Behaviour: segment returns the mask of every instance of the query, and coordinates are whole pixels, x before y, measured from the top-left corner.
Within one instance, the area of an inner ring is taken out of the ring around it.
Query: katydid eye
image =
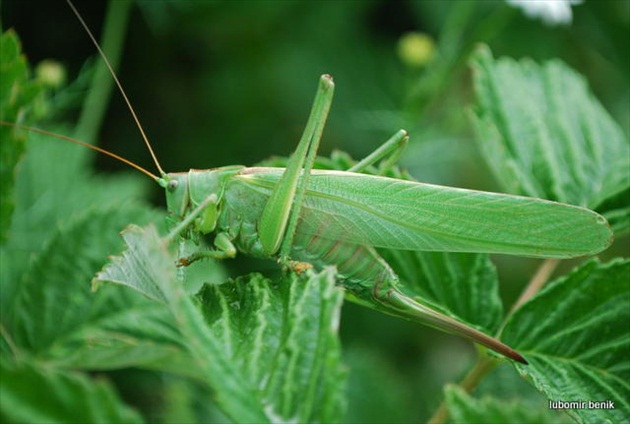
[[[169,191],[173,191],[177,188],[179,184],[177,180],[172,180],[168,182],[168,184],[167,188]]]

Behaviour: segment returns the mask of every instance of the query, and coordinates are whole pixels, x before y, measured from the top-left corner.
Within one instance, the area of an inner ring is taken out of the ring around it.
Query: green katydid
[[[565,258],[596,254],[611,243],[612,235],[605,218],[587,209],[539,199],[437,186],[361,173],[364,169],[386,157],[397,153],[407,140],[407,134],[400,130],[379,150],[347,171],[313,170],[314,161],[333,96],[334,85],[331,76],[322,75],[304,133],[286,168],[274,168],[233,166],[169,174],[163,171],[108,60],[76,10],[71,5],[111,72],[141,132],[160,174],[157,176],[117,156],[90,145],[86,146],[119,159],[150,176],[165,189],[169,216],[173,224],[170,234],[188,239],[208,235],[212,237],[213,248],[180,259],[179,266],[204,258],[230,258],[238,252],[266,258],[277,258],[285,266],[296,260],[318,266],[333,265],[337,267],[338,277],[350,299],[393,315],[420,322],[470,339],[519,362],[527,363],[522,356],[496,339],[432,309],[420,300],[408,297],[400,291],[398,277],[375,248],[411,250],[495,253],[550,258]]]
[[[351,172],[310,170],[332,97],[333,83],[328,75],[321,77],[314,105],[303,136],[286,169],[232,166],[209,170],[192,170],[186,173],[163,174],[158,181],[166,190],[168,210],[179,224],[174,231],[178,233],[215,233],[215,249],[182,260],[187,263],[205,256],[217,258],[233,257],[237,251],[261,257],[279,257],[284,264],[290,259],[311,263],[316,266],[335,265],[341,282],[352,299],[391,314],[419,321],[469,338],[520,362],[525,361],[518,353],[494,339],[400,293],[396,274],[377,252],[374,247],[394,249],[499,253],[538,257],[564,258],[597,253],[610,244],[611,233],[604,218],[590,210],[538,199],[444,187]],[[400,130],[386,145],[397,146],[408,136]],[[541,225],[540,215],[553,216],[552,224]]]

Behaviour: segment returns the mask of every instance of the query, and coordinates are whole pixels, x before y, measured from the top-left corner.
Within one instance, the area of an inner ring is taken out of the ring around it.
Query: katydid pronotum
[[[277,258],[281,264],[291,267],[294,261],[320,266],[333,265],[337,267],[338,280],[351,300],[403,318],[414,320],[470,339],[519,362],[527,363],[522,356],[500,341],[431,308],[420,299],[408,297],[401,292],[399,280],[392,268],[377,252],[377,248],[409,250],[493,253],[552,258],[565,258],[594,254],[606,248],[611,242],[612,234],[604,218],[591,210],[539,199],[437,186],[360,173],[368,167],[384,158],[398,153],[407,140],[407,134],[401,129],[376,152],[347,171],[312,170],[333,94],[334,86],[331,76],[323,75],[302,137],[286,168],[273,168],[233,166],[179,173],[165,173],[156,159],[137,119],[137,123],[159,171],[159,177],[143,170],[165,189],[172,234],[188,239],[210,235],[214,247],[179,259],[180,267],[204,258],[231,258],[239,252],[267,258]],[[135,119],[135,114],[106,57],[78,13],[71,5],[108,66]],[[114,154],[86,145],[121,160]]]

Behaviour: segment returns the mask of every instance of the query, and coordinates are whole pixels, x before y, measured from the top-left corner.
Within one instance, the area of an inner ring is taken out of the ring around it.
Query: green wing
[[[612,234],[607,222],[603,217],[588,209],[539,199],[447,187],[348,172],[314,170],[310,177],[297,231],[301,234],[368,244],[376,247],[406,250],[496,253],[538,257],[563,258],[595,254],[607,248],[612,240]],[[270,192],[282,173],[281,168],[248,168],[237,178],[257,191]]]

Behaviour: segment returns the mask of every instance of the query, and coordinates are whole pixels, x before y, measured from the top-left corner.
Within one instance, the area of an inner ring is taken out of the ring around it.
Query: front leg
[[[167,236],[167,240],[172,241],[181,236],[183,232],[191,227],[200,232],[205,233],[210,232],[203,230],[211,226],[205,221],[208,221],[207,216],[210,215],[214,216],[215,221],[211,224],[213,229],[216,222],[216,210],[218,201],[218,197],[214,192],[205,198],[202,202],[191,211],[171,230]],[[199,217],[202,217],[201,222],[196,225],[195,224]],[[202,228],[195,228],[200,226]]]
[[[236,248],[225,232],[222,232],[217,234],[214,240],[215,249],[200,250],[186,257],[179,258],[177,262],[177,267],[188,266],[192,264],[192,263],[201,259],[226,259],[235,257],[237,252]]]

